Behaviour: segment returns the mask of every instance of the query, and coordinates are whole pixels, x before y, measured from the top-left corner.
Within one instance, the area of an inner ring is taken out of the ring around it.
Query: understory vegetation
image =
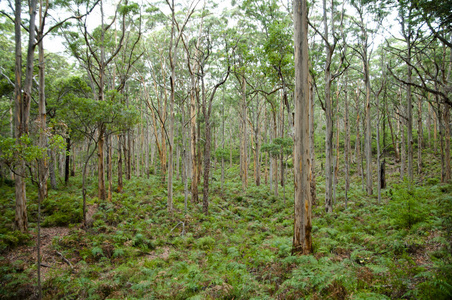
[[[96,196],[97,186],[93,177],[88,188],[90,213],[88,229],[81,229],[82,211],[81,178],[73,177],[67,186],[57,191],[51,190],[42,207],[43,227],[69,227],[68,233],[63,236],[54,236],[43,256],[44,268],[43,299],[450,299],[452,295],[452,185],[439,184],[439,180],[429,174],[412,187],[401,181],[397,172],[387,174],[389,185],[383,192],[383,203],[377,205],[377,196],[369,196],[362,190],[360,177],[354,175],[346,207],[340,181],[334,212],[326,215],[323,203],[324,179],[317,176],[317,203],[313,207],[313,255],[292,256],[293,212],[293,179],[290,175],[286,186],[287,200],[284,205],[282,194],[277,198],[267,185],[251,186],[242,194],[237,166],[227,170],[223,191],[219,180],[213,180],[209,216],[203,215],[201,204],[189,204],[188,211],[184,212],[183,184],[177,180],[175,187],[175,210],[171,216],[166,210],[166,186],[158,175],[152,175],[148,178],[133,178],[126,183],[123,194],[114,193],[111,201],[99,201]],[[3,182],[1,187],[0,262],[0,299],[33,299],[36,291],[36,261],[32,259],[35,248],[37,208],[37,192],[32,185],[28,186],[30,233],[25,235],[11,229],[14,216],[14,188]],[[425,172],[436,172],[432,163]],[[213,175],[216,179],[221,177],[219,168]]]

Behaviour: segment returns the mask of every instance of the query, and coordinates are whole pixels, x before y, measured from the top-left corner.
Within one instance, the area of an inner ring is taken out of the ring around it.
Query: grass
[[[202,214],[200,204],[189,204],[189,211],[184,215],[183,185],[175,182],[175,211],[173,215],[167,214],[165,185],[161,184],[157,175],[148,179],[134,178],[126,183],[123,194],[113,193],[112,202],[101,202],[95,196],[95,186],[91,188],[89,205],[98,205],[92,226],[85,231],[79,228],[81,217],[80,178],[72,178],[69,187],[56,191],[49,191],[49,197],[43,205],[44,226],[68,226],[72,228],[67,236],[53,239],[51,249],[63,254],[73,265],[74,269],[57,267],[50,270],[44,283],[44,299],[396,299],[450,299],[452,295],[452,185],[440,185],[437,180],[430,179],[409,189],[406,183],[390,183],[389,188],[383,192],[383,203],[378,205],[375,196],[368,197],[362,192],[359,178],[353,179],[347,210],[339,187],[337,203],[332,214],[324,214],[322,194],[318,194],[318,206],[313,208],[313,232],[314,254],[307,256],[291,256],[293,222],[293,199],[289,196],[285,206],[282,200],[282,189],[278,198],[265,186],[256,187],[252,183],[245,193],[241,193],[241,183],[235,172],[228,172],[223,194],[219,180],[212,183],[208,217]],[[1,278],[0,299],[32,299],[34,285],[30,278],[36,277],[36,268],[31,261],[15,261],[9,265],[3,257],[0,261]],[[5,255],[23,245],[32,244],[31,236],[12,231],[11,224],[14,217],[14,189],[7,186],[2,186],[0,230],[0,249]],[[37,192],[29,185],[29,198],[30,230],[35,231]],[[286,195],[293,195],[293,183],[289,180]],[[317,180],[320,187],[325,183]]]

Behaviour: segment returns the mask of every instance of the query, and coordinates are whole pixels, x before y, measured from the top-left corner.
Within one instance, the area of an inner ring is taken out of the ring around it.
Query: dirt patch
[[[41,245],[40,249],[41,255],[41,277],[42,281],[46,281],[48,272],[53,268],[65,268],[69,266],[56,251],[52,249],[52,240],[56,237],[63,237],[69,234],[70,229],[66,227],[52,227],[48,228],[41,228]],[[35,242],[34,246],[20,246],[6,253],[5,257],[7,263],[11,264],[13,262],[20,260],[24,261],[24,268],[32,267],[37,261],[37,232],[31,234]]]

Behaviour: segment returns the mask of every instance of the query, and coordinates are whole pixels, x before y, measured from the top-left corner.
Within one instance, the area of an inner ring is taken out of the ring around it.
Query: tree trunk
[[[302,170],[310,170],[309,139],[309,86],[308,79],[309,75],[308,62],[308,48],[307,33],[308,29],[307,14],[307,0],[294,0],[294,30],[295,52],[295,89],[294,93],[295,105],[295,120],[294,127],[295,133],[294,146],[294,165],[295,183],[294,216],[294,231],[292,252],[297,253],[308,254],[312,252],[311,223],[311,205],[310,182],[309,172]]]
[[[399,118],[400,134],[400,138],[401,150],[400,148],[401,155],[401,159],[400,176],[401,180],[403,180],[405,176],[406,160],[406,147],[405,130],[405,122],[404,118],[405,114],[404,115],[403,111],[399,111]],[[402,109],[402,99],[401,94],[399,91],[400,106]]]
[[[71,144],[71,140],[69,136],[66,139],[66,144],[65,161],[64,172],[65,184],[67,185],[69,178],[70,160]]]
[[[420,96],[418,98],[418,146],[418,159],[417,170],[418,174],[422,174],[422,152],[423,136],[422,117],[422,104]]]
[[[449,183],[451,179],[451,170],[450,149],[450,106],[447,104],[444,105],[443,116],[444,131],[445,149],[444,147],[445,155],[444,153],[445,159],[445,175],[443,183],[444,182]]]
[[[371,112],[370,95],[371,91],[370,80],[370,71],[369,64],[367,58],[367,53],[365,56],[365,75],[366,97],[366,145],[365,149],[366,153],[366,190],[368,195],[372,195],[373,191],[372,182],[372,153],[371,118]],[[367,36],[366,39],[367,41]]]
[[[225,92],[223,88],[223,92],[222,111],[222,136],[221,145],[223,152],[222,150],[221,161],[221,190],[222,194],[224,194],[224,190],[225,172],[225,163],[224,159],[225,149],[225,100],[224,102],[225,96]]]
[[[31,94],[32,88],[34,58],[35,38],[36,0],[30,0],[29,5],[30,18],[29,27],[29,35],[26,65],[26,75],[22,92],[22,84],[21,79],[22,75],[21,32],[21,1],[16,0],[15,5],[15,131],[16,143],[21,144],[20,140],[21,136],[28,133]],[[26,206],[26,193],[25,178],[26,170],[24,161],[20,160],[16,169],[17,176],[15,176],[15,190],[16,206],[14,228],[25,233],[28,229],[28,220]]]
[[[203,186],[203,212],[206,216],[208,213],[208,207],[209,203],[208,199],[209,189],[209,181],[210,163],[211,131],[210,124],[210,120],[204,120],[206,121],[205,130],[205,138],[204,159],[204,163]]]
[[[123,153],[124,135],[122,132],[118,137],[118,189],[117,187],[118,193],[122,193],[123,191]]]
[[[325,74],[325,113],[326,121],[325,144],[325,211],[328,213],[333,211],[332,197],[333,175],[333,118],[331,92],[331,83],[332,81],[330,68],[331,64],[332,52],[329,43],[325,41],[325,46],[326,58],[324,74]],[[326,0],[323,0],[323,11],[324,33],[325,40],[328,41],[328,32],[327,13]]]
[[[105,183],[104,172],[105,174],[104,167],[104,135],[105,129],[103,124],[102,123],[99,127],[99,133],[97,145],[98,147],[98,198],[101,200],[106,200],[106,194]]]
[[[350,155],[350,134],[349,117],[348,94],[348,89],[347,85],[348,81],[348,78],[345,78],[344,97],[345,114],[344,115],[345,138],[344,149],[344,162],[345,184],[345,209],[347,209],[348,203],[348,192],[350,185],[349,171]]]
[[[314,107],[315,91],[314,86],[312,83],[312,79],[310,76],[309,95],[310,102],[309,127],[309,141],[310,163],[310,179],[311,177],[310,185],[310,189],[312,206],[316,204],[316,186],[315,163],[315,122],[314,124],[315,115],[314,117],[315,111]]]
[[[108,191],[107,198],[110,202],[112,199],[112,173],[112,150],[113,146],[112,141],[112,136],[110,133],[107,137],[107,171]]]
[[[55,151],[51,149],[48,150],[49,156],[49,171],[50,183],[51,189],[55,190],[58,188],[57,183],[55,171]]]
[[[246,191],[248,183],[247,179],[248,175],[247,156],[247,148],[248,144],[247,137],[247,114],[246,91],[246,85],[245,76],[242,79],[242,102],[241,106],[242,110],[242,131],[243,137],[242,135],[241,154],[241,159],[242,165],[241,163],[242,185],[242,192]]]
[[[191,139],[192,169],[192,179],[191,186],[192,200],[193,204],[198,203],[198,170],[197,154],[198,156],[197,145],[197,115],[196,90],[196,86],[195,75],[191,75],[191,82],[190,107]]]
[[[431,110],[430,95],[431,95],[430,93],[428,94],[429,100],[427,103],[428,110],[427,115],[426,125],[427,131],[427,138],[428,140],[426,144],[430,147],[431,150],[432,146],[431,141],[432,143],[431,134]]]
[[[357,173],[360,176],[362,176],[362,172],[361,161],[362,161],[361,156],[361,141],[360,128],[361,124],[359,109],[358,102],[359,104],[359,93],[357,89],[356,98],[356,109],[357,113],[356,122],[356,130],[355,149],[354,153],[355,158]]]

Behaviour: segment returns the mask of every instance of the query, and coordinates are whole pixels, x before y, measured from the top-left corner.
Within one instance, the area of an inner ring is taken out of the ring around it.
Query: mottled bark
[[[307,0],[294,0],[294,31],[295,53],[295,88],[294,92],[295,112],[295,118],[294,128],[295,132],[294,145],[294,170],[295,178],[294,232],[292,253],[308,254],[312,252],[311,223],[311,205],[310,182],[309,172],[302,170],[310,170],[309,139],[309,86],[308,79],[309,75],[308,62],[308,44],[307,37],[308,33],[307,10]]]

